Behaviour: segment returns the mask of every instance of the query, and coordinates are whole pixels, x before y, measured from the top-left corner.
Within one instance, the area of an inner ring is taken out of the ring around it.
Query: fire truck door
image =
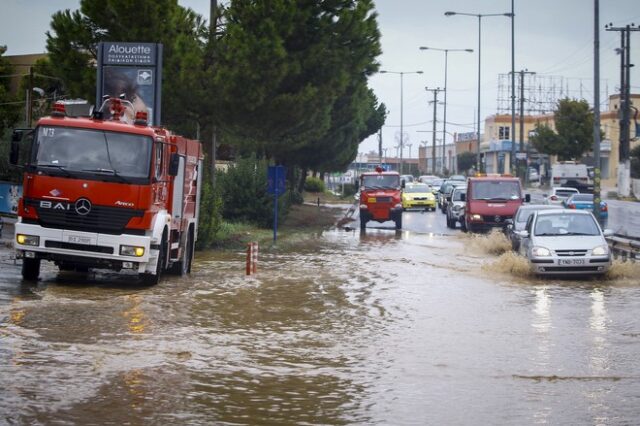
[[[179,163],[178,172],[174,179],[172,202],[172,217],[174,220],[178,220],[182,219],[183,212],[184,192],[184,181],[185,157],[181,156],[179,158]]]

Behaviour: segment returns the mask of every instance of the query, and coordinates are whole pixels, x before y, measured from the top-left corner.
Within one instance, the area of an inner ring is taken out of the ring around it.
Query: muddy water
[[[529,274],[523,261],[503,247],[499,235],[477,236],[369,229],[365,234],[332,230],[293,249],[262,249],[257,276],[244,277],[244,253],[198,253],[191,278],[167,279],[154,288],[136,287],[129,278],[118,275],[60,275],[50,267],[36,286],[20,283],[18,267],[4,258],[0,273],[0,424],[446,424],[634,424],[640,417],[640,320],[640,272],[635,265],[617,264],[609,277],[590,279],[539,279]]]

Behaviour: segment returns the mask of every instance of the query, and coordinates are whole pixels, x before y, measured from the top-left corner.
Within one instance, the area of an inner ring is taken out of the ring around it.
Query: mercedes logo
[[[494,218],[496,223],[500,223],[501,221],[501,216],[497,215]]]
[[[92,205],[90,201],[85,198],[81,198],[76,201],[75,205],[75,209],[76,213],[83,216],[89,214],[91,210]]]

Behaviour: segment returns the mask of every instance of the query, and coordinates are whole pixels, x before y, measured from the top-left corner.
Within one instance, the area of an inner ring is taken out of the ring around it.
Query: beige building
[[[491,115],[485,121],[485,129],[480,148],[484,163],[485,169],[488,173],[508,173],[511,156],[511,143],[515,138],[516,144],[516,152],[520,151],[520,118],[516,117],[515,133],[511,133],[511,115]],[[615,186],[617,179],[617,171],[619,160],[619,120],[618,115],[620,95],[611,95],[606,110],[601,111],[601,126],[604,136],[601,141],[600,158],[600,166],[603,185],[610,186]],[[554,114],[544,114],[546,115],[525,116],[523,120],[523,142],[524,152],[529,148],[529,133],[535,129],[537,124],[545,124],[554,129]],[[557,161],[554,156],[548,159],[531,148],[529,155],[529,164],[537,167],[542,166],[543,170]],[[640,142],[635,138],[637,121],[640,117],[634,119],[634,110],[632,107],[631,128],[632,148]],[[640,94],[632,94],[631,99],[632,105],[640,105]],[[594,162],[592,153],[588,153],[584,159],[587,164]]]

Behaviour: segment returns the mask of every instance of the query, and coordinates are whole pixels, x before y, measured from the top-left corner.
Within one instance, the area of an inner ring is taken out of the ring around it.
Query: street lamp
[[[481,101],[481,21],[483,17],[502,16],[513,18],[514,14],[510,12],[511,13],[482,14],[476,14],[447,11],[444,15],[448,17],[456,15],[478,17],[478,73],[477,114],[477,171],[481,171],[480,164],[480,127],[481,117],[480,113],[481,107],[480,103]]]
[[[399,74],[401,83],[400,90],[400,100],[401,104],[400,109],[400,160],[399,171],[401,175],[403,172],[403,161],[402,157],[403,151],[403,143],[404,139],[403,128],[403,78],[404,74],[422,74],[424,71],[412,71],[408,72],[402,71],[393,71],[381,70],[380,73]]]
[[[445,157],[446,134],[447,114],[447,76],[448,56],[448,52],[465,52],[472,53],[474,49],[445,49],[422,46],[421,45],[420,50],[429,50],[440,51],[445,53],[445,63],[444,86],[444,105],[443,130],[442,157]],[[443,164],[442,171],[444,175],[444,162]]]

